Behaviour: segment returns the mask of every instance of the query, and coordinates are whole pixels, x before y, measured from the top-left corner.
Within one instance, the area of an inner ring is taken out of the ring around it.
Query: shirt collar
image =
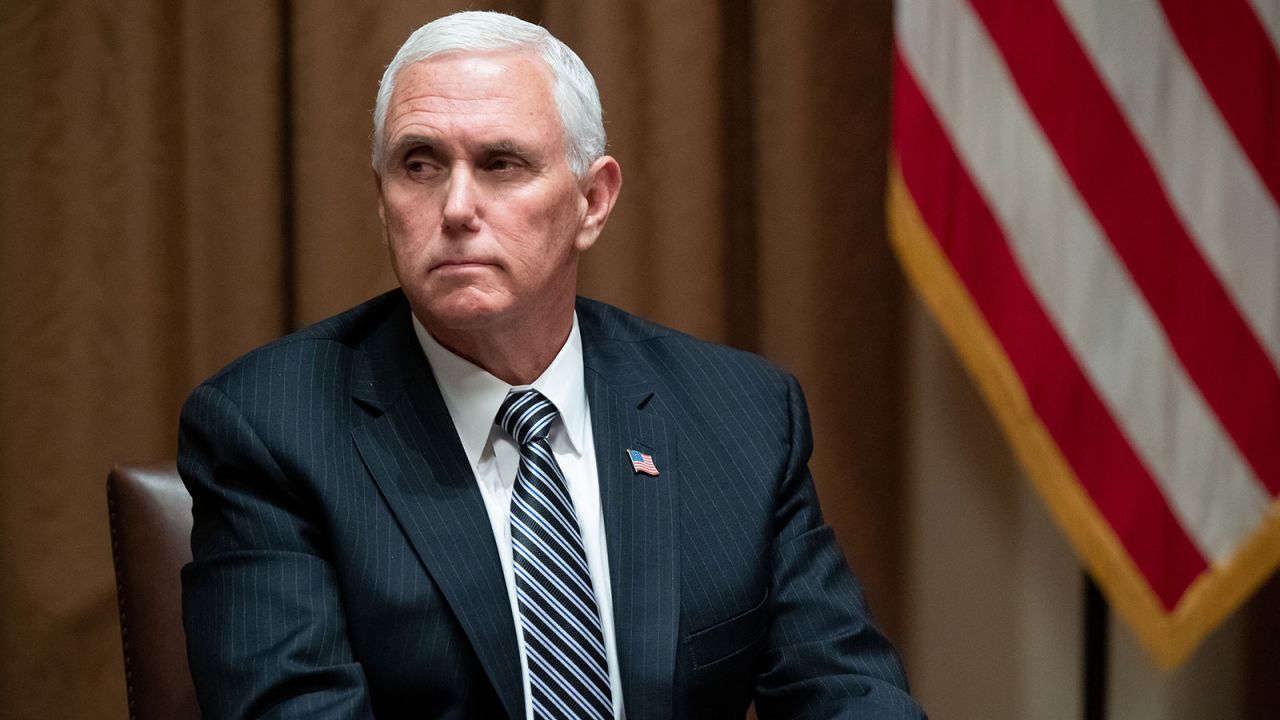
[[[427,358],[468,459],[475,471],[488,445],[498,409],[508,393],[513,389],[535,388],[550,400],[559,411],[559,422],[553,424],[551,435],[562,434],[575,454],[581,453],[587,413],[581,336],[576,312],[568,338],[549,366],[531,385],[514,387],[467,360],[453,353],[435,340],[416,317],[411,316],[414,332]]]

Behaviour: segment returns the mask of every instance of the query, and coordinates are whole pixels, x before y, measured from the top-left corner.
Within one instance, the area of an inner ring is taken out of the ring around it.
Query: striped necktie
[[[520,448],[520,461],[511,503],[511,530],[515,581],[526,656],[534,718],[612,718],[611,686],[600,618],[575,510],[562,472],[551,451],[546,435],[558,412],[554,405],[534,389],[510,392],[499,409],[496,423],[510,434]]]

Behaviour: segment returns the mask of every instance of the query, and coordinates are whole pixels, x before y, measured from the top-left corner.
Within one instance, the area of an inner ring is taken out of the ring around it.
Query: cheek
[[[428,223],[422,208],[412,203],[399,203],[388,201],[384,203],[384,221],[385,241],[388,248],[393,269],[401,279],[416,275],[423,270],[423,266],[427,261],[427,251],[432,241]]]
[[[514,218],[505,235],[513,240],[510,245],[513,264],[523,268],[524,274],[539,276],[550,274],[567,262],[573,250],[574,234],[572,219],[561,212],[542,207],[537,212]]]
[[[432,206],[428,198],[410,193],[393,191],[385,194],[382,201],[383,221],[390,241],[393,245],[425,241],[424,233],[431,228],[436,221],[429,210]]]
[[[536,251],[543,255],[556,256],[572,248],[581,220],[577,204],[572,194],[562,191],[555,193],[553,197],[542,194],[529,198],[522,204],[523,212],[516,215],[521,219],[522,229],[528,237],[541,240],[535,243],[540,249]],[[543,257],[544,261],[550,260],[550,257]]]

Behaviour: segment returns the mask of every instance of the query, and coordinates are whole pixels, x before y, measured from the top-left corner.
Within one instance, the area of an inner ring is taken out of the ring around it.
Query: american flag
[[[894,141],[888,204],[893,243],[910,278],[962,356],[1043,498],[1115,608],[1162,667],[1174,667],[1269,575],[1280,561],[1280,133],[1280,0],[898,0],[896,14]]]
[[[651,476],[658,476],[659,472],[651,455],[634,450],[628,449],[628,453],[635,472],[647,474]]]

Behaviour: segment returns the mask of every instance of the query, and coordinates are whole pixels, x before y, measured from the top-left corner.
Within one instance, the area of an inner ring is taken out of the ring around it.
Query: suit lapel
[[[364,358],[366,365],[356,368],[355,401],[377,416],[353,431],[353,438],[367,467],[418,556],[452,608],[511,718],[525,715],[517,645],[508,596],[490,523],[475,479],[438,388],[411,330],[407,303],[370,337]]]
[[[587,394],[590,407],[608,549],[615,633],[626,714],[629,720],[668,718],[673,714],[673,686],[679,622],[679,462],[676,438],[665,422],[651,377],[633,362],[627,344],[607,339],[600,319],[579,304],[579,318],[583,336]],[[652,455],[660,474],[656,477],[636,473],[626,453],[630,448]]]

